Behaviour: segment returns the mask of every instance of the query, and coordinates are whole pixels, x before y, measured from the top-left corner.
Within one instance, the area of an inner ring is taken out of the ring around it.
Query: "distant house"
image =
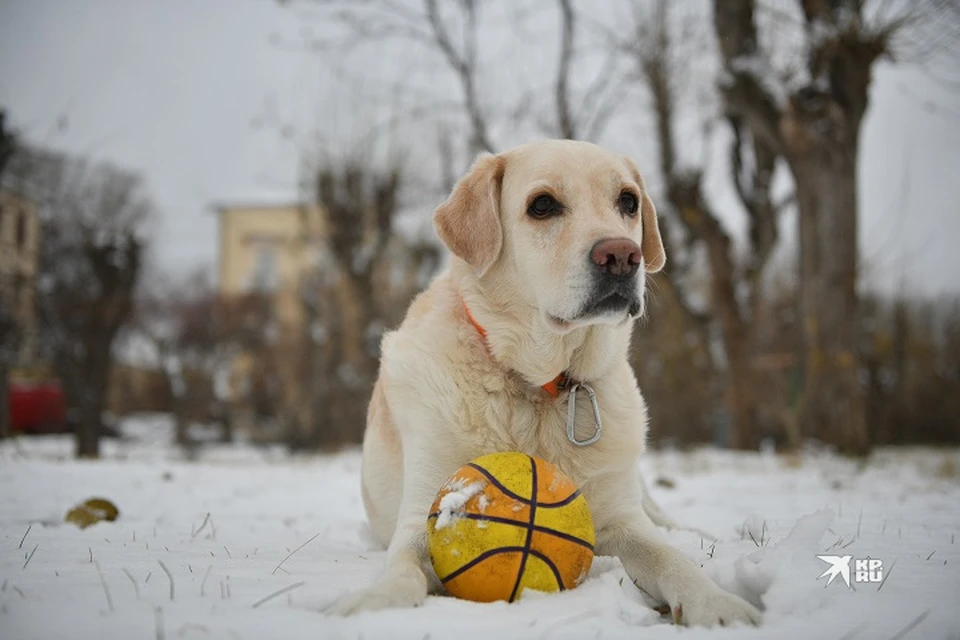
[[[250,312],[251,304],[243,305],[243,301],[261,303],[256,313],[251,313],[255,326],[246,328],[256,333],[257,347],[242,353],[235,361],[225,385],[238,426],[260,431],[285,407],[295,406],[302,398],[302,376],[298,375],[302,340],[306,330],[303,300],[303,277],[309,267],[316,267],[320,258],[317,247],[325,231],[320,209],[314,205],[291,203],[274,205],[250,204],[219,204],[214,207],[218,215],[218,293],[225,302],[238,302],[237,313]]]
[[[37,325],[36,292],[39,270],[40,223],[38,205],[11,190],[0,190],[0,302],[11,314],[18,329],[18,342],[17,365],[24,367],[33,365],[37,357]]]
[[[293,203],[278,205],[217,205],[216,210],[219,217],[218,289],[222,296],[261,294],[272,298],[278,322],[290,326],[302,322],[299,298],[300,278],[304,270],[315,259],[313,247],[323,233],[323,220],[318,207]]]

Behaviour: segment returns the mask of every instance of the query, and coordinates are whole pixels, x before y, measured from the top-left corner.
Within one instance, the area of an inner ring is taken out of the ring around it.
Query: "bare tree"
[[[326,28],[337,27],[334,32],[320,37],[308,36],[304,44],[314,51],[347,54],[369,44],[376,45],[381,53],[386,42],[423,47],[436,55],[438,63],[449,71],[461,94],[452,111],[447,100],[438,101],[439,113],[462,113],[467,123],[468,159],[481,151],[495,152],[500,148],[491,131],[511,121],[516,124],[533,110],[533,124],[550,135],[564,138],[593,140],[599,137],[622,102],[615,81],[621,75],[617,57],[612,54],[588,72],[592,79],[581,87],[575,83],[577,64],[583,53],[578,37],[581,14],[572,0],[555,0],[559,24],[559,49],[552,87],[535,86],[516,98],[515,104],[504,104],[503,90],[483,91],[483,69],[509,63],[495,57],[498,52],[492,48],[483,49],[478,43],[482,32],[481,14],[484,9],[491,9],[497,4],[478,0],[459,0],[455,2],[439,2],[435,0],[373,0],[365,3],[348,0],[281,0],[280,4],[290,7],[304,6],[316,10],[310,17],[323,17]],[[525,11],[508,3],[500,3],[499,7],[516,12],[511,19],[520,24],[533,16],[540,22],[542,13]],[[553,92],[552,109],[548,114],[535,112],[543,89]],[[417,104],[409,112],[410,117],[424,113],[425,105]],[[482,96],[495,96],[499,103],[486,104]],[[441,154],[450,140],[440,135]]]
[[[349,0],[277,0],[280,5],[292,8],[303,6],[317,10],[310,17],[319,17],[329,30],[323,37],[314,37],[311,32],[304,43],[310,50],[346,54],[372,42],[379,46],[390,40],[424,47],[438,56],[439,61],[451,71],[461,93],[459,107],[466,116],[469,130],[469,147],[471,152],[492,151],[495,147],[489,132],[488,116],[480,98],[479,78],[480,66],[478,43],[480,2],[476,0],[461,0],[452,3],[433,0],[420,0],[416,3],[388,0],[356,3]],[[331,26],[339,27],[334,34],[329,32]]]
[[[736,137],[730,149],[733,181],[750,221],[746,266],[739,264],[731,238],[704,192],[703,168],[681,164],[676,131],[678,116],[677,86],[692,82],[684,71],[696,63],[688,56],[681,55],[674,42],[675,32],[703,43],[705,34],[690,28],[689,20],[670,11],[671,4],[663,0],[652,3],[633,2],[632,7],[633,27],[626,38],[619,37],[616,30],[606,30],[612,42],[633,61],[636,72],[650,95],[655,126],[660,174],[665,186],[664,226],[679,223],[681,232],[664,234],[680,237],[682,247],[670,247],[680,268],[663,275],[659,281],[670,298],[676,298],[674,306],[687,312],[688,324],[700,327],[699,337],[706,343],[710,338],[706,322],[696,322],[696,314],[684,301],[685,295],[676,281],[689,266],[680,256],[688,256],[701,247],[705,252],[709,269],[709,315],[719,325],[728,383],[723,394],[734,425],[728,442],[736,448],[753,449],[758,447],[761,430],[759,422],[760,387],[751,362],[754,351],[755,320],[761,315],[763,295],[762,283],[763,273],[777,239],[776,211],[770,199],[770,186],[776,157],[762,142],[749,136],[735,120],[729,121]]]
[[[99,440],[104,429],[102,417],[112,362],[112,348],[119,331],[129,318],[145,252],[144,228],[154,216],[154,207],[146,195],[139,176],[106,164],[97,164],[51,152],[21,148],[11,161],[12,178],[21,191],[41,206],[42,217],[41,270],[38,295],[41,343],[52,358],[71,406],[76,412],[77,456],[96,457],[99,453]]]
[[[304,388],[291,443],[296,447],[336,446],[361,440],[365,421],[365,412],[377,373],[380,337],[387,328],[395,326],[413,295],[423,284],[418,274],[434,269],[440,255],[434,246],[404,239],[396,231],[396,221],[400,211],[404,177],[398,160],[389,160],[381,166],[367,153],[358,151],[343,158],[324,158],[315,170],[314,190],[323,233],[312,235],[305,212],[302,239],[309,247],[313,263],[303,272],[301,285],[304,314],[300,374]]]
[[[225,369],[218,369],[213,380],[218,397],[216,407],[220,421],[222,442],[232,440],[236,419],[245,422],[254,441],[275,442],[282,434],[284,411],[288,404],[289,392],[298,389],[285,389],[282,376],[296,357],[279,338],[282,330],[278,322],[275,296],[270,291],[254,291],[228,296],[220,296],[216,301],[213,314],[216,337],[213,354],[223,354],[227,361]],[[226,396],[227,406],[221,406],[219,392]]]
[[[837,442],[843,451],[863,455],[869,447],[860,374],[857,226],[858,217],[857,172],[861,124],[868,106],[873,64],[882,57],[896,54],[897,41],[922,24],[957,10],[944,2],[891,3],[867,3],[862,0],[801,0],[795,9],[785,5],[765,24],[785,27],[800,44],[792,69],[776,71],[766,50],[758,13],[766,10],[753,0],[714,0],[714,24],[725,69],[720,88],[729,116],[767,149],[785,159],[794,179],[799,217],[800,261],[800,305],[804,342],[804,389],[800,424],[805,434]]]
[[[172,405],[176,443],[191,454],[198,444],[190,429],[192,422],[214,419],[221,421],[221,441],[228,442],[232,439],[227,412],[220,405],[224,399],[217,396],[218,377],[226,371],[238,351],[236,337],[229,329],[232,323],[224,319],[226,309],[217,296],[204,271],[198,270],[179,278],[157,276],[151,279],[149,288],[138,296],[135,317],[129,332],[150,341],[156,353],[158,369],[162,374]]]
[[[0,438],[9,437],[13,431],[10,422],[9,389],[9,374],[17,358],[20,330],[19,325],[12,310],[7,306],[5,299],[0,298]]]

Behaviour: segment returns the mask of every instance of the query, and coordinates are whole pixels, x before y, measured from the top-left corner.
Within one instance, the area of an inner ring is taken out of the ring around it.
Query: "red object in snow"
[[[9,407],[12,432],[24,433],[59,433],[66,430],[66,405],[64,395],[59,382],[46,380],[35,382],[11,382],[9,386]]]

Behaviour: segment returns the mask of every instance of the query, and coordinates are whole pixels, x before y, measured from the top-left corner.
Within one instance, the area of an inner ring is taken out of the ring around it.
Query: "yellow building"
[[[300,361],[297,357],[304,331],[304,315],[301,278],[308,266],[316,266],[318,241],[324,233],[323,220],[318,206],[294,204],[279,205],[217,205],[219,237],[218,276],[218,292],[227,302],[255,295],[268,303],[270,318],[260,327],[255,327],[269,345],[269,363],[265,351],[241,355],[234,364],[229,386],[230,397],[238,399],[233,409],[240,414],[252,412],[256,407],[239,405],[256,405],[257,390],[253,387],[275,374],[282,386],[280,393],[282,407],[297,405],[301,385],[297,370]],[[251,422],[260,426],[262,419],[251,417]]]
[[[313,257],[311,248],[322,235],[322,219],[318,207],[293,204],[274,206],[252,205],[223,205],[215,207],[219,217],[218,289],[222,295],[233,296],[255,293],[271,295],[274,299],[277,319],[284,323],[298,323],[300,315],[298,292],[301,273]]]
[[[11,191],[3,190],[0,194],[0,297],[4,306],[11,310],[19,331],[18,341],[19,345],[18,364],[24,366],[33,364],[36,358],[37,338],[36,290],[39,266],[40,225],[38,208],[36,204]]]

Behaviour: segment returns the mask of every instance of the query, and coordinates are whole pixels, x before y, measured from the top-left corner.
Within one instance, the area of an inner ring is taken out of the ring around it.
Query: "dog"
[[[386,568],[371,587],[343,597],[330,610],[337,615],[420,605],[429,593],[440,589],[426,548],[426,520],[436,493],[450,475],[473,458],[492,452],[519,451],[553,462],[578,484],[591,510],[597,534],[596,554],[619,557],[629,578],[647,595],[670,606],[675,621],[690,625],[760,624],[761,615],[752,605],[715,585],[696,565],[668,544],[643,508],[644,496],[636,461],[645,448],[647,409],[627,357],[633,321],[644,313],[646,275],[664,267],[665,255],[654,205],[633,161],[586,142],[546,140],[523,145],[498,155],[482,154],[433,215],[435,228],[452,255],[450,265],[413,301],[401,326],[383,337],[380,373],[370,403],[363,445],[362,498],[373,535],[387,550]],[[575,394],[573,430],[568,433],[569,394]]]

